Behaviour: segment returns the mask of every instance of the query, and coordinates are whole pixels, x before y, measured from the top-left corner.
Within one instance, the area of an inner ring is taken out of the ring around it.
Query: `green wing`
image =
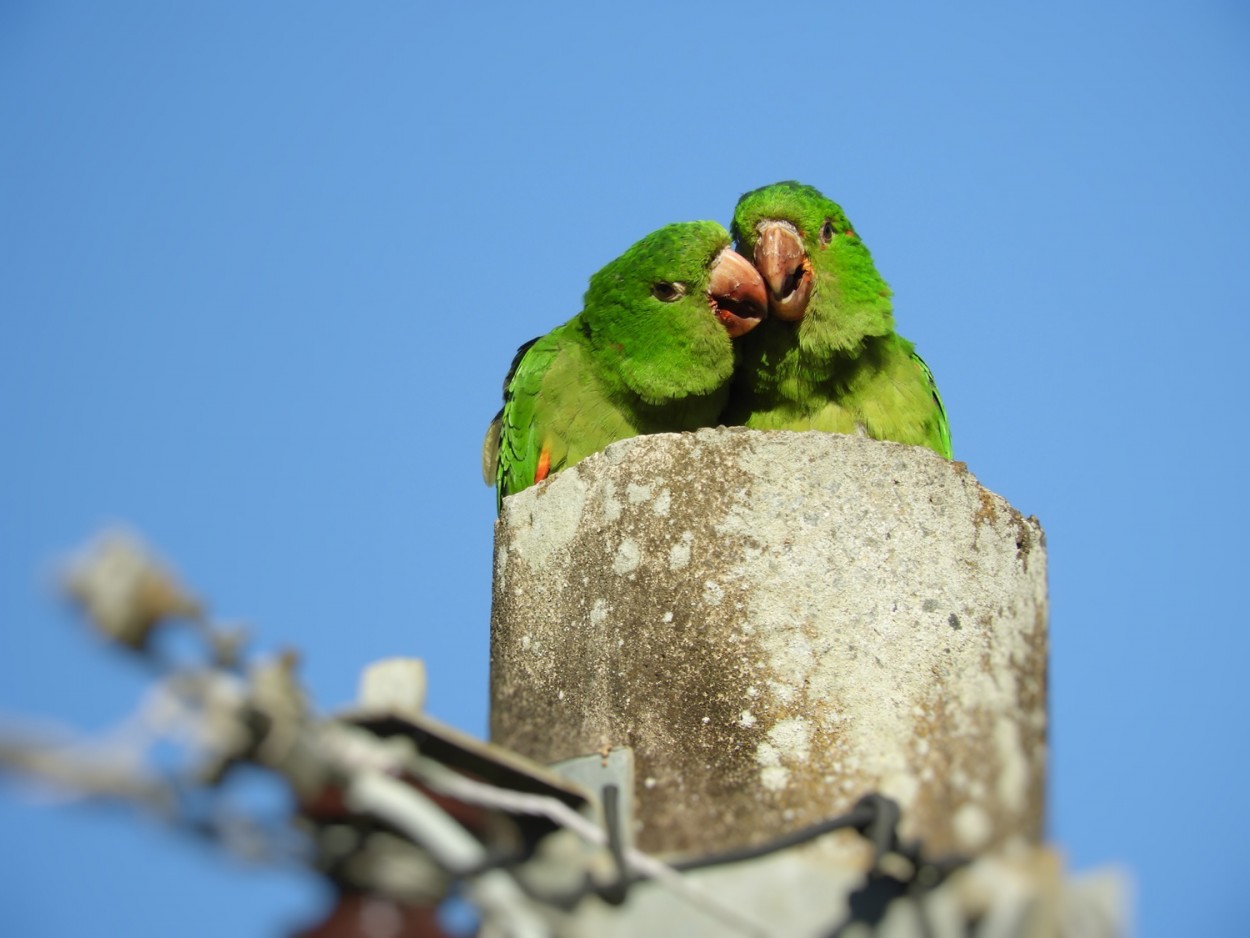
[[[593,354],[578,340],[580,321],[576,318],[520,349],[506,378],[503,408],[489,427],[483,451],[483,467],[489,485],[493,478],[497,488],[497,502],[548,477],[617,440],[640,433],[638,417],[628,408],[621,408],[604,390],[594,376]]]
[[[534,484],[541,454],[537,414],[539,392],[543,379],[559,352],[558,343],[554,333],[530,341],[519,348],[509,369],[503,388],[504,403],[499,413],[489,426],[483,448],[483,472],[488,484],[495,484],[497,491],[497,507],[501,507],[503,498]]]
[[[939,392],[932,372],[922,358],[913,350],[910,358],[917,364],[923,375],[936,406],[937,412],[937,431],[940,448],[936,450],[948,459],[953,459],[953,454],[949,422],[945,407]]]

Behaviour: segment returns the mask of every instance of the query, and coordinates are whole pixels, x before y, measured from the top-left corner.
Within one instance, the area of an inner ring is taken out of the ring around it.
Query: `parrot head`
[[[731,229],[739,250],[752,259],[767,284],[770,314],[778,320],[798,323],[800,344],[829,351],[846,351],[856,348],[866,336],[889,334],[893,327],[889,287],[877,272],[867,248],[855,233],[841,207],[812,187],[787,180],[745,193],[736,206]]]
[[[768,303],[764,281],[751,262],[733,250],[728,232],[715,221],[670,224],[643,238],[592,277],[581,316],[586,334],[598,352],[612,360],[629,388],[650,403],[709,392],[728,381],[734,367],[731,340],[747,333],[767,317]]]

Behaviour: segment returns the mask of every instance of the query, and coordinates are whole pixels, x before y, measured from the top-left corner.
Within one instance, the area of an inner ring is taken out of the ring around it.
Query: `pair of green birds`
[[[924,446],[952,458],[948,420],[931,372],[908,341],[894,333],[890,290],[840,207],[812,187],[783,181],[744,194],[736,205],[730,232],[711,221],[672,224],[648,235],[591,277],[582,311],[562,326],[520,348],[504,381],[504,406],[489,426],[483,448],[483,470],[487,483],[496,485],[499,502],[618,440],[645,433],[685,431],[723,423],[767,430],[823,430]]]

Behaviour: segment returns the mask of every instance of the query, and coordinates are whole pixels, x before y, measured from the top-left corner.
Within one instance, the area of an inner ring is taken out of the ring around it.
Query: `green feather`
[[[496,484],[498,501],[535,483],[542,451],[549,453],[549,475],[570,466],[614,441],[644,433],[690,430],[713,424],[726,405],[734,353],[728,333],[714,315],[706,292],[711,264],[731,240],[723,227],[713,221],[672,224],[642,239],[592,277],[581,312],[548,334],[521,347],[505,380],[503,408],[489,427],[483,447],[483,467],[488,483]],[[677,295],[667,301],[656,295],[657,284],[676,284]]]
[[[738,342],[740,358],[725,422],[763,429],[819,430],[862,435],[928,447],[946,458],[952,458],[949,422],[931,372],[910,343],[895,333],[890,289],[877,271],[867,247],[854,231],[842,208],[811,187],[784,181],[746,193],[737,204],[731,229],[741,253],[753,258],[762,221],[785,221],[797,230],[812,267],[812,288],[805,315],[797,322],[771,317]]]

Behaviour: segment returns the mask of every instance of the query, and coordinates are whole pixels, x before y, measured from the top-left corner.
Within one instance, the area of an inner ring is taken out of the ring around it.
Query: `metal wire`
[[[878,817],[875,806],[861,801],[852,811],[811,825],[766,843],[714,854],[671,862],[670,866],[680,871],[686,871],[751,860],[805,843],[831,832],[849,828],[864,829]]]

